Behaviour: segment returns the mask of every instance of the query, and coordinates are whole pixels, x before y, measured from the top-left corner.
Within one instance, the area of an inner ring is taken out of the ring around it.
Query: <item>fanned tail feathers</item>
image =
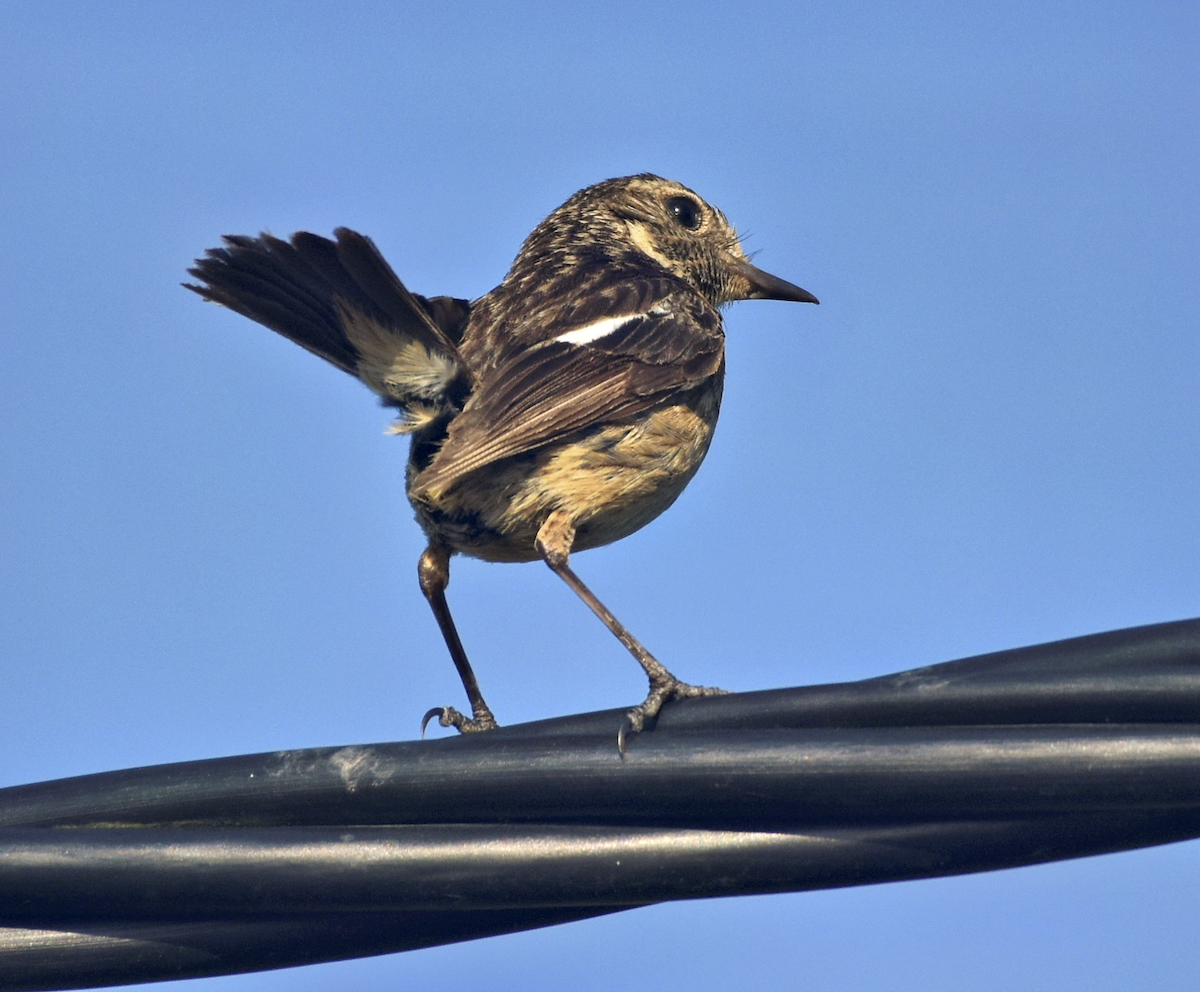
[[[287,241],[265,234],[258,237],[225,236],[225,247],[210,249],[188,272],[201,283],[184,285],[207,300],[219,303],[283,335],[358,378],[400,412],[394,431],[408,433],[444,414],[458,411],[473,385],[457,346],[469,317],[470,303],[450,297],[425,298],[407,290],[369,239],[346,228],[338,228],[335,241],[302,231]]]

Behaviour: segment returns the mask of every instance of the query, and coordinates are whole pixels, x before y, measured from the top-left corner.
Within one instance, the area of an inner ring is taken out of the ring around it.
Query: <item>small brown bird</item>
[[[569,567],[569,553],[604,545],[632,534],[670,506],[696,472],[708,449],[718,415],[725,367],[721,306],[745,298],[818,303],[813,295],[751,265],[726,217],[681,184],[644,174],[602,182],[576,193],[531,232],[501,285],[473,303],[449,297],[426,298],[409,292],[366,237],[341,227],[333,241],[303,231],[290,238],[229,236],[188,271],[202,283],[186,288],[261,323],[357,377],[400,412],[393,431],[412,435],[406,490],[429,543],[418,564],[419,584],[433,611],[471,703],[471,718],[448,706],[425,715],[462,731],[487,730],[497,725],[474,676],[446,602],[450,558],[455,552],[494,562],[545,561],[585,602],[641,664],[651,684],[646,700],[629,711],[618,741],[642,729],[668,699],[721,692],[680,682],[632,636]]]

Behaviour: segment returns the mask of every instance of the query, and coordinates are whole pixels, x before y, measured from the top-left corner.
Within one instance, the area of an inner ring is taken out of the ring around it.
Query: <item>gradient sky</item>
[[[498,283],[527,231],[576,189],[608,177],[649,170],[685,182],[732,218],[761,266],[814,292],[821,307],[750,301],[727,310],[728,374],[723,417],[708,461],[674,509],[634,537],[572,560],[581,575],[646,644],[684,679],[742,690],[848,680],[1030,643],[1200,614],[1200,346],[1195,305],[1200,256],[1200,8],[1194,3],[949,2],[496,4],[335,3],[91,4],[9,0],[0,7],[0,193],[7,360],[0,365],[0,638],[5,704],[0,785],[218,755],[413,738],[422,712],[463,695],[414,577],[422,540],[401,492],[406,442],[383,434],[389,418],[361,385],[276,335],[178,288],[188,264],[222,234],[354,227],[373,237],[413,290],[476,297]],[[1051,866],[823,893],[667,905],[553,929],[378,959],[188,984],[218,990],[470,988],[687,991],[786,985],[813,991],[1192,988],[1200,962],[1200,846],[1190,843]],[[489,702],[504,723],[636,703],[645,685],[634,663],[546,568],[456,561],[450,599]]]

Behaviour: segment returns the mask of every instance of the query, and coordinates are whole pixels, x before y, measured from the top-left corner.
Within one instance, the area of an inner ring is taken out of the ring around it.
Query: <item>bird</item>
[[[195,262],[187,288],[290,339],[360,380],[398,412],[390,431],[411,437],[405,490],[428,544],[418,560],[418,579],[464,687],[471,715],[450,706],[434,707],[423,717],[464,733],[496,728],[445,598],[453,554],[495,562],[544,561],[587,605],[640,664],[650,684],[645,700],[627,711],[617,739],[623,759],[628,735],[642,731],[668,700],[719,694],[724,690],[681,682],[639,642],[574,572],[570,555],[626,538],[665,511],[692,479],[708,451],[719,412],[726,364],[721,309],[733,301],[759,299],[819,303],[811,293],[752,265],[726,216],[681,183],[645,173],[606,180],[580,190],[538,224],[524,242],[501,284],[477,300],[416,295],[403,284],[370,239],[343,226],[330,239],[304,231],[290,237],[230,235]]]

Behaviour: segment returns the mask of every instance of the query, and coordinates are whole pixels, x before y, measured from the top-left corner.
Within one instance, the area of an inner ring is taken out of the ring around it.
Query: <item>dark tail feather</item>
[[[189,271],[201,284],[183,284],[189,289],[274,330],[353,375],[359,376],[360,352],[346,332],[344,313],[352,312],[377,324],[400,342],[415,340],[455,361],[462,368],[456,348],[471,309],[468,301],[445,297],[427,299],[407,290],[369,239],[343,227],[337,231],[337,242],[303,231],[286,241],[264,234],[256,238],[238,235],[224,237],[225,247],[210,249]]]

